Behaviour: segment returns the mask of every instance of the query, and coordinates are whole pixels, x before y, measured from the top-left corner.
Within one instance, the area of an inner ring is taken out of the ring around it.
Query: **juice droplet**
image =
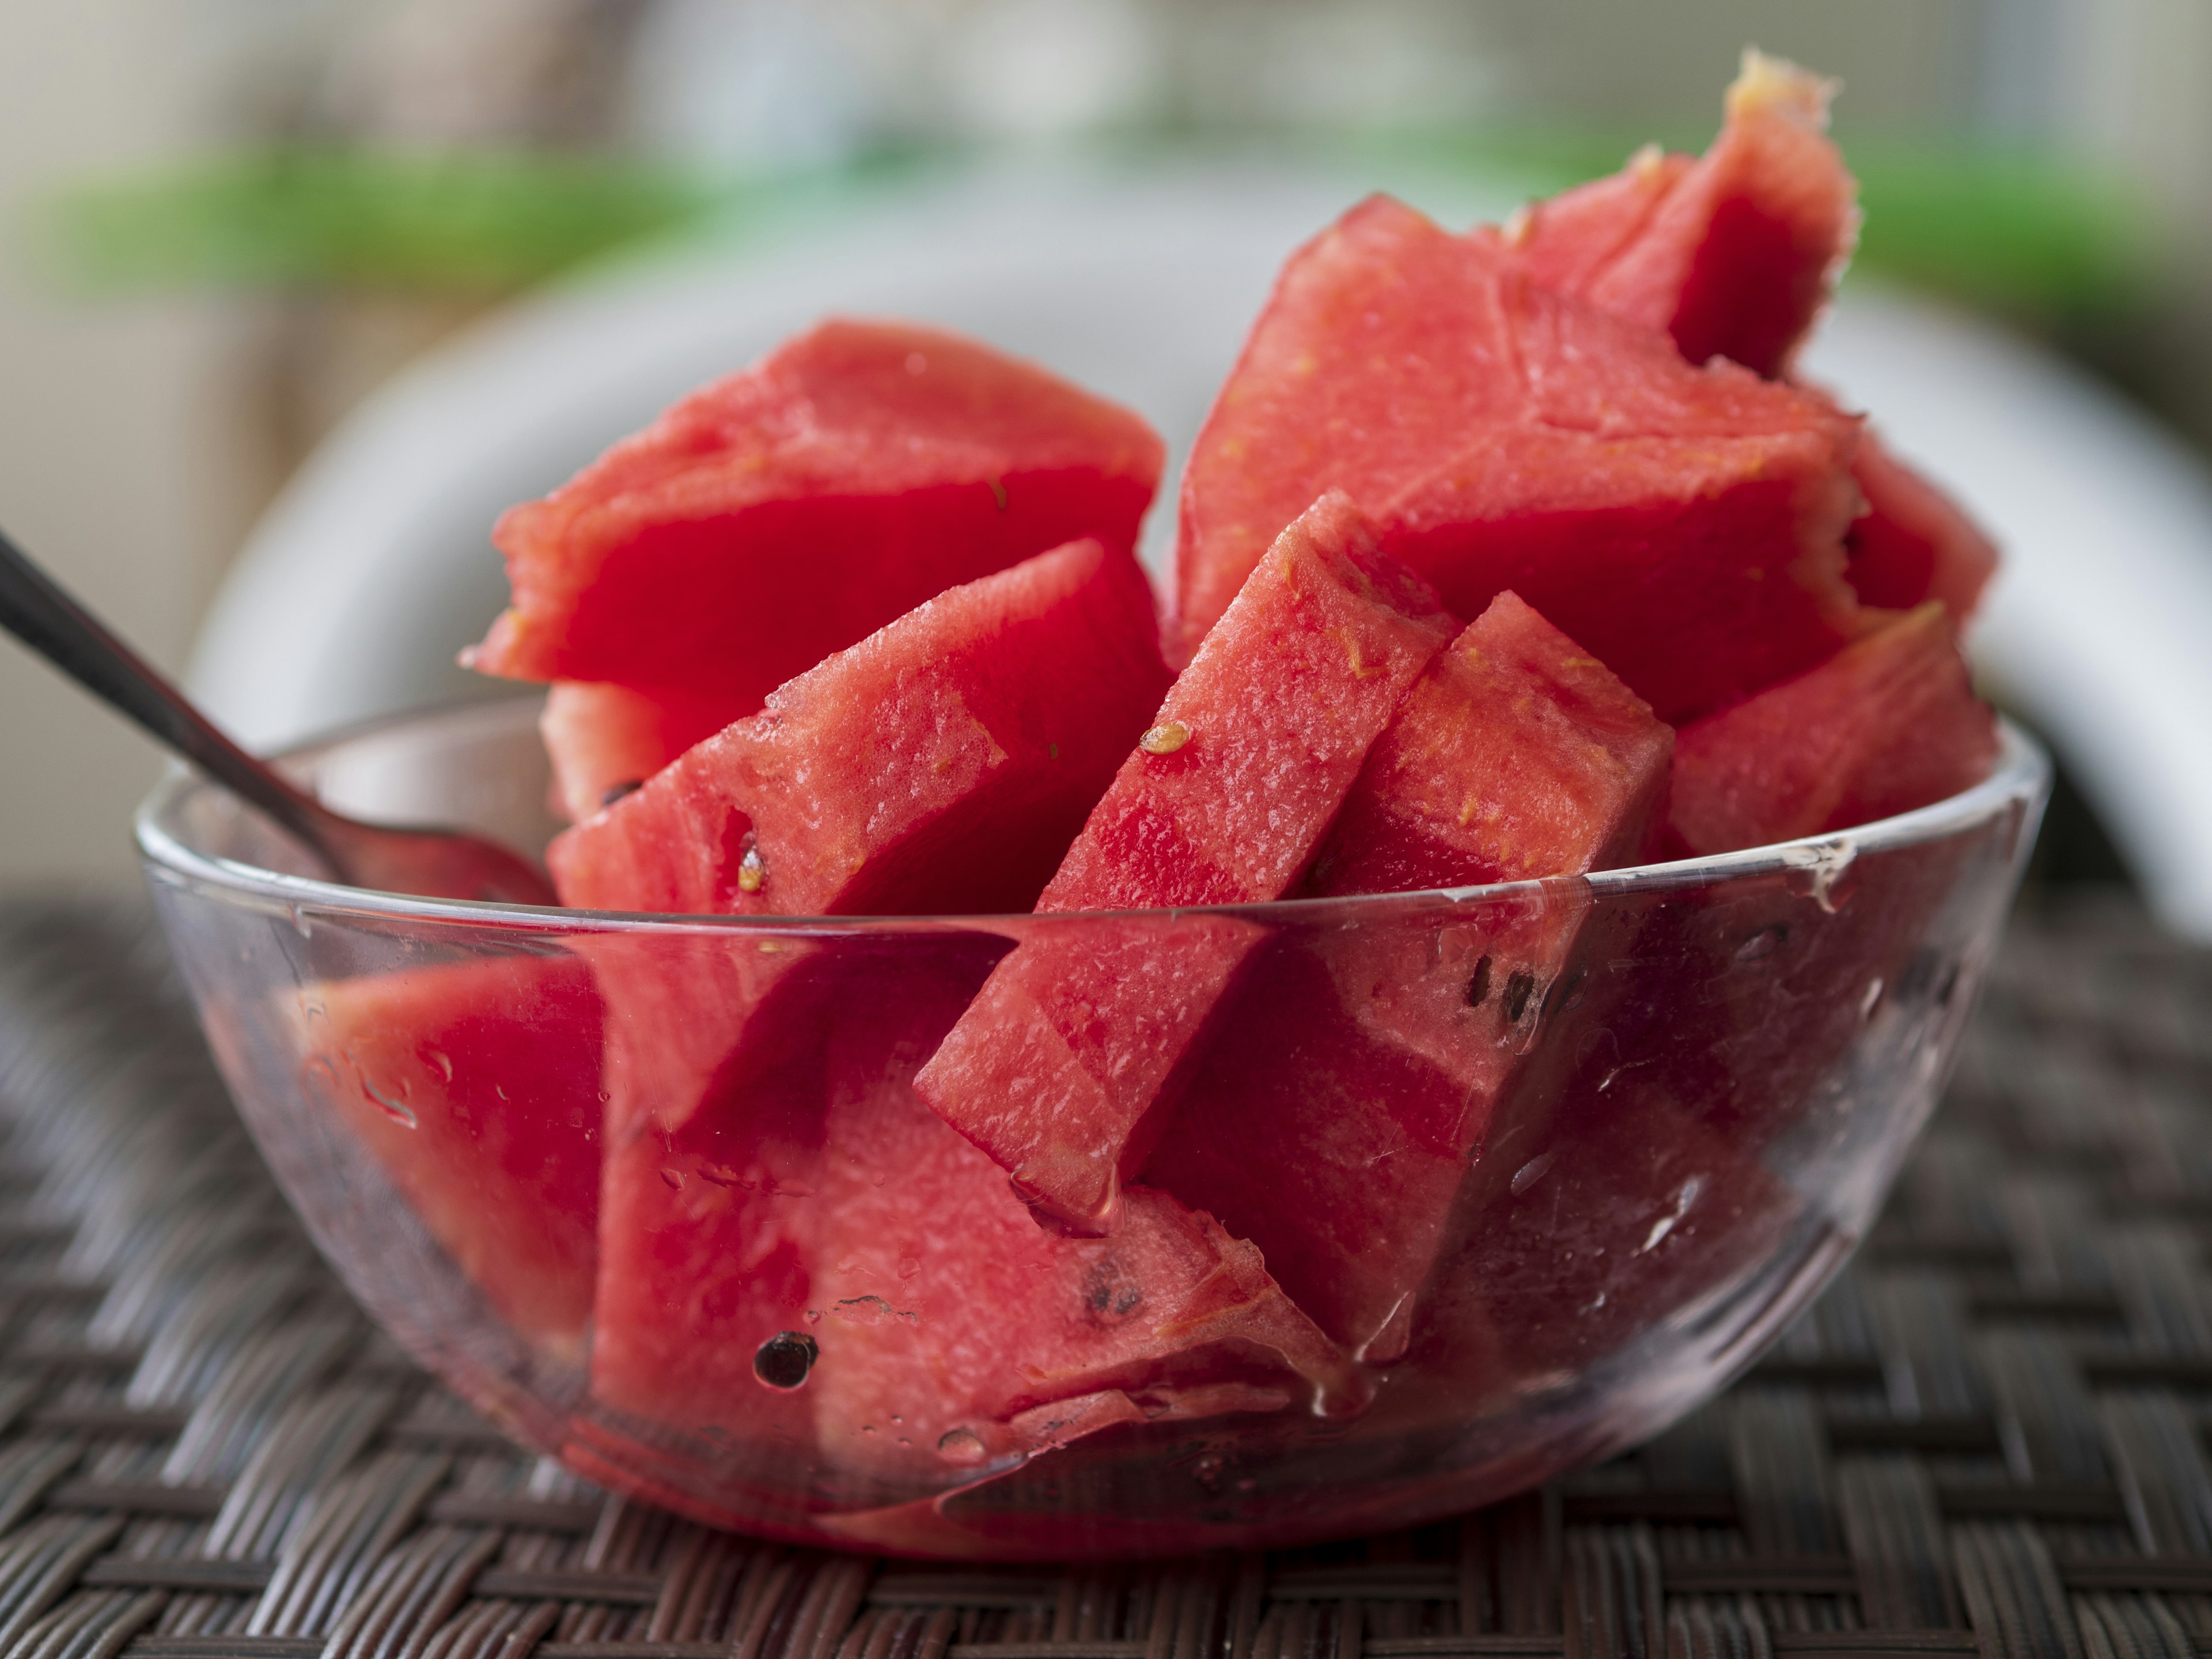
[[[957,1466],[967,1467],[983,1462],[988,1454],[981,1439],[972,1431],[964,1427],[957,1427],[945,1433],[938,1442],[938,1451],[944,1461]]]
[[[1151,755],[1162,756],[1175,753],[1187,744],[1191,736],[1189,727],[1179,721],[1168,721],[1151,728],[1139,738],[1139,747]]]
[[[386,1094],[364,1077],[362,1085],[364,1095],[392,1120],[410,1129],[419,1127],[418,1120],[413,1111],[402,1101]]]
[[[453,1063],[448,1055],[437,1049],[424,1050],[423,1058],[439,1073],[444,1081],[451,1082],[454,1073]]]
[[[793,1391],[805,1383],[818,1357],[818,1346],[811,1337],[801,1333],[786,1330],[778,1333],[757,1349],[753,1366],[757,1378],[766,1386],[780,1391]]]

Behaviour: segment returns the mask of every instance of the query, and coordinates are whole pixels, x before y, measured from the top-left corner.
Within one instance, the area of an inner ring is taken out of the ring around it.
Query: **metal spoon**
[[[316,854],[340,881],[354,886],[423,896],[540,905],[557,903],[544,874],[528,860],[495,842],[462,833],[428,828],[369,825],[336,813],[234,744],[156,670],[148,665],[36,566],[4,533],[0,533],[0,625],[222,786],[265,813]]]

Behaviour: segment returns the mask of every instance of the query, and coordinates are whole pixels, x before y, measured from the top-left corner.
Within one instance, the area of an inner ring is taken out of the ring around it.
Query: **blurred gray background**
[[[1562,184],[1611,167],[1643,137],[1701,147],[1741,48],[1751,41],[1843,79],[1837,128],[1868,186],[1867,269],[1937,289],[2062,349],[2205,450],[2212,433],[2212,6],[2193,0],[1506,0],[1455,5],[1400,0],[3,0],[0,21],[0,522],[166,665],[181,665],[207,603],[256,517],[314,443],[384,379],[469,320],[611,252],[842,177],[1011,149],[1159,148],[1462,158]],[[129,879],[128,811],[155,770],[150,749],[20,652],[0,650],[0,882]],[[2076,874],[2122,874],[2076,802],[2058,811],[2057,854]]]

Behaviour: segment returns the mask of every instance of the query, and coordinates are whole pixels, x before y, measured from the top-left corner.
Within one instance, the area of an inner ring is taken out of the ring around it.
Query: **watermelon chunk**
[[[1347,500],[1332,494],[1285,530],[1170,694],[1144,744],[1127,759],[1038,902],[1044,912],[1242,904],[1282,897],[1297,882],[1401,695],[1450,636],[1450,623],[1425,582],[1375,551],[1371,528]],[[916,1080],[923,1099],[1006,1169],[1041,1213],[1079,1231],[1111,1227],[1119,1182],[1141,1166],[1172,1108],[1178,1071],[1260,933],[1255,925],[1225,917],[1181,923],[1172,945],[1141,919],[1035,930],[1001,967]]]
[[[494,533],[507,559],[514,601],[467,659],[483,672],[520,678],[586,680],[720,698],[744,713],[775,687],[945,590],[1079,537],[1130,550],[1163,464],[1161,443],[1140,419],[1029,365],[950,333],[902,325],[831,321],[795,338],[748,369],[687,398],[547,498],[511,509]]]
[[[1457,614],[1473,617],[1509,587],[1602,660],[1670,723],[1695,715],[1822,659],[1856,629],[1841,539],[1857,501],[1846,474],[1857,427],[1820,398],[1760,380],[1731,364],[1692,368],[1667,341],[1541,287],[1501,250],[1447,233],[1401,204],[1376,197],[1292,256],[1198,441],[1184,480],[1178,558],[1180,635],[1188,647],[1220,616],[1273,535],[1322,487],[1340,488],[1373,516],[1383,549],[1427,576]]]
[[[1258,1251],[1165,1193],[1133,1186],[1122,1193],[1119,1227],[1112,1238],[1084,1239],[1047,1233],[1009,1188],[1003,1170],[933,1114],[910,1086],[915,1067],[959,1011],[951,1002],[933,1030],[914,1025],[888,1042],[847,1044],[833,1085],[814,1284],[820,1357],[812,1383],[817,1445],[840,1467],[937,1487],[1116,1425],[1243,1413],[1352,1413],[1366,1402],[1370,1385],[1269,1278]]]
[[[1934,802],[1982,780],[1994,762],[1997,744],[1992,712],[1975,697],[1944,606],[1932,602],[1896,618],[1821,665],[1680,732],[1675,752],[1670,823],[1682,847],[1692,854],[1711,854],[1841,830]]]
[[[1996,547],[1963,511],[1936,486],[1895,456],[1873,431],[1864,432],[1853,471],[1867,506],[1847,537],[1849,580],[1864,605],[1907,610],[1932,599],[1944,604],[1956,627],[1969,620],[1997,562]]]
[[[549,691],[539,728],[553,767],[552,804],[556,813],[573,823],[586,819],[651,777],[696,744],[757,708],[758,702],[665,690],[647,691],[602,683],[558,680]]]
[[[1125,1236],[1092,1243],[1041,1233],[997,1168],[930,1114],[911,1091],[911,1076],[965,1006],[1006,943],[994,938],[955,934],[838,940],[823,947],[848,994],[803,1053],[708,1102],[672,1130],[648,1121],[611,1157],[592,1385],[598,1400],[651,1425],[707,1432],[726,1449],[720,1475],[787,1487],[794,1459],[816,1463],[808,1506],[839,1513],[906,1501],[990,1475],[1015,1459],[1118,1422],[1304,1407],[1354,1410],[1367,1398],[1364,1381],[1267,1279],[1255,1252],[1162,1194],[1133,1194]]]
[[[601,1000],[586,963],[569,956],[513,956],[318,982],[300,994],[306,1075],[362,1144],[377,1158],[416,1216],[490,1304],[525,1337],[578,1355],[592,1300],[600,1166]]]
[[[1466,1171],[1553,994],[1588,905],[1581,889],[1564,884],[1471,907],[1446,927],[1425,912],[1284,935],[1254,971],[1144,1175],[1258,1245],[1280,1283],[1326,1333],[1370,1362],[1396,1358],[1411,1334],[1413,1299],[1441,1246]],[[1309,885],[1325,894],[1407,890],[1570,873],[1633,860],[1650,840],[1664,796],[1672,734],[1626,686],[1513,594],[1503,594],[1429,666],[1370,756]]]
[[[1669,334],[1692,364],[1723,356],[1764,376],[1777,377],[1827,300],[1856,240],[1856,185],[1826,129],[1833,83],[1753,50],[1727,94],[1723,131],[1701,159],[1641,151],[1623,172],[1531,207],[1502,233],[1486,227],[1474,234],[1510,247],[1536,279],[1651,331]]]
[[[548,856],[566,902],[623,909],[741,909],[751,914],[921,913],[1028,905],[1145,722],[1165,684],[1148,586],[1131,556],[1085,541],[948,592],[775,693],[768,708],[698,746],[636,792],[557,838]],[[779,1195],[818,1163],[823,1060],[840,1010],[852,1005],[892,1009],[908,993],[865,941],[660,933],[592,936],[580,941],[606,987],[609,1163],[593,1359],[593,1389],[605,1403],[654,1422],[699,1425],[746,1378],[761,1337],[732,1346],[726,1322],[803,1314],[807,1237]]]
[[[763,710],[696,746],[638,789],[555,839],[546,856],[563,904],[592,908],[794,915],[1027,908],[1143,726],[1166,682],[1145,575],[1129,555],[1085,540],[947,592],[779,689]]]
[[[1692,363],[1722,355],[1768,377],[1780,374],[1825,304],[1856,239],[1855,184],[1824,129],[1832,84],[1753,52],[1728,98],[1724,130],[1702,159],[1643,149],[1623,171],[1531,206],[1502,231],[1480,227],[1473,235],[1515,255],[1536,279],[1629,320],[1669,333]],[[1866,507],[1847,535],[1848,580],[1864,605],[1901,609],[1940,598],[1963,623],[1995,566],[1996,550],[1974,523],[1941,491],[1865,433],[1851,463]]]

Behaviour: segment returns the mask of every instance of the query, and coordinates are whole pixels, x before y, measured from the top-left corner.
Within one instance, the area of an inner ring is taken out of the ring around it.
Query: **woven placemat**
[[[1735,1389],[1642,1450],[1504,1505],[1409,1533],[1268,1556],[1060,1570],[950,1568],[817,1553],[718,1534],[605,1493],[507,1445],[369,1328],[308,1247],[233,1116],[140,912],[59,902],[0,907],[0,1656],[398,1656],[425,1659],[739,1655],[744,1659],[1428,1659],[1479,1655],[1649,1659],[1972,1653],[1999,1659],[2184,1659],[2212,1645],[2212,1485],[2204,1439],[2212,1389],[2212,955],[2166,943],[2124,910],[2079,911],[2014,926],[1948,1103],[1864,1250],[1820,1304]]]

